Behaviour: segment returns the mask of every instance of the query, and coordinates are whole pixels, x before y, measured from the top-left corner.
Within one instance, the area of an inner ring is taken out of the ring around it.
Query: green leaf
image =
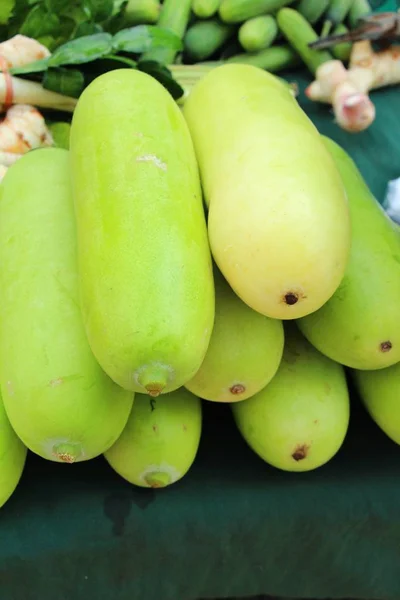
[[[82,6],[82,2],[79,2],[79,4],[74,6],[68,6],[68,8],[64,8],[63,14],[67,14],[71,18],[73,19],[76,24],[90,20],[90,15],[86,9]]]
[[[65,6],[65,0],[45,0],[45,5],[49,12],[59,13],[62,12]]]
[[[110,55],[105,56],[97,62],[101,63],[105,65],[107,64],[108,68],[103,71],[114,69],[113,68],[137,68],[137,62],[127,57],[116,55]],[[115,63],[115,66],[112,65]]]
[[[150,25],[141,25],[121,30],[114,36],[112,44],[115,51],[119,51],[136,53],[141,53],[157,47],[170,48],[177,51],[182,50],[182,41],[178,36],[169,30]]]
[[[120,56],[114,55],[108,55],[104,57],[91,63],[90,64],[90,68],[84,70],[86,84],[88,84],[95,79],[104,73],[117,69],[126,68],[136,69],[137,63],[131,59],[127,57]]]
[[[0,5],[0,24],[7,24],[12,14],[13,10],[15,6],[16,0],[1,0]]]
[[[81,64],[93,61],[112,52],[112,36],[107,33],[99,33],[94,35],[78,38],[70,41],[59,47],[49,59],[49,67],[55,67],[64,65]]]
[[[46,35],[42,36],[38,36],[37,39],[38,42],[43,45],[51,51],[55,48],[55,39],[53,36],[49,35]]]
[[[85,4],[91,16],[91,19],[96,22],[100,22],[107,19],[112,16],[114,5],[113,0],[85,0]]]
[[[60,25],[60,21],[57,15],[53,13],[49,13],[44,6],[37,4],[30,10],[20,28],[19,33],[28,37],[31,37],[35,39],[40,36],[47,35],[52,35],[53,31]]]
[[[50,68],[45,74],[42,83],[43,87],[49,90],[71,97],[78,98],[82,92],[85,86],[85,82],[84,75],[79,70],[73,69],[68,69],[59,67],[57,68]]]
[[[16,67],[10,69],[10,73],[17,76],[21,75],[25,75],[33,73],[37,73],[46,71],[48,67],[48,58],[43,58],[45,59],[38,60],[24,66]]]
[[[153,61],[140,61],[137,68],[142,71],[147,73],[159,81],[169,92],[175,100],[179,99],[184,93],[183,88],[174,80],[172,75],[170,71],[163,65],[157,62]]]
[[[102,26],[96,23],[89,21],[84,21],[86,22],[79,23],[75,30],[73,34],[73,38],[78,38],[103,32]]]

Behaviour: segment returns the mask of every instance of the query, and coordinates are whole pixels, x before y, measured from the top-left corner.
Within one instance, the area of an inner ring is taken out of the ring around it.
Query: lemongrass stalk
[[[43,108],[47,108],[70,112],[73,112],[77,102],[75,98],[67,96],[45,89],[41,84],[13,76],[11,77],[12,87],[12,100],[13,104],[29,104]],[[7,92],[7,83],[6,78],[3,73],[0,73],[0,104],[5,103]]]

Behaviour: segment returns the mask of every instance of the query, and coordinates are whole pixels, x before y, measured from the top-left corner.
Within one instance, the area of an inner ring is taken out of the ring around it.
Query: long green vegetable
[[[223,23],[219,19],[214,18],[195,22],[186,33],[184,41],[184,48],[187,56],[197,62],[202,61],[213,55],[229,38],[235,30],[233,26]]]
[[[129,0],[125,10],[124,17],[127,25],[146,24],[153,24],[157,22],[160,16],[161,6],[158,0]]]
[[[332,27],[336,26],[343,23],[352,6],[353,0],[332,0],[328,8],[326,15],[326,19],[323,26],[322,33],[322,37],[328,36],[331,31]]]
[[[296,5],[296,9],[312,24],[316,23],[322,16],[328,7],[331,0],[300,0],[300,2]]]
[[[299,65],[300,61],[297,53],[290,47],[286,45],[281,45],[279,46],[274,46],[258,52],[252,53],[243,53],[229,58],[226,62],[231,63],[249,64],[261,68],[270,72],[274,73]]]
[[[328,51],[322,50],[315,50],[309,47],[309,43],[316,41],[319,37],[313,28],[303,16],[295,10],[290,8],[283,8],[278,13],[277,18],[278,26],[289,43],[299,55],[312,74],[314,75],[318,67],[322,64],[332,59],[332,55]]]
[[[162,6],[162,9],[157,24],[158,28],[163,28],[173,33],[182,40],[186,31],[190,16],[192,0],[165,0]],[[169,48],[155,48],[145,53],[143,57],[143,61],[156,61],[165,65],[173,63],[176,55],[176,50]]]
[[[293,0],[222,0],[219,12],[221,18],[224,22],[231,23],[239,23],[254,17],[265,14],[272,14],[284,6],[291,4],[295,1]]]
[[[271,46],[278,34],[278,27],[275,18],[271,15],[263,15],[245,21],[240,28],[238,34],[239,40],[243,48],[248,52],[255,52],[263,50]]]
[[[212,16],[217,12],[221,2],[221,0],[193,0],[192,5],[192,9],[194,14],[198,17],[204,19],[208,18]]]

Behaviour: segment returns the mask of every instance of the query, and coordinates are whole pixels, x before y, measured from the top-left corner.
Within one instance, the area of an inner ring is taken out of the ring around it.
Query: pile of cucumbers
[[[313,73],[320,63],[334,57],[344,61],[348,60],[351,48],[351,43],[343,43],[333,47],[332,52],[310,50],[307,45],[323,35],[335,33],[345,33],[348,29],[356,26],[359,19],[372,11],[368,0],[195,0],[191,1],[185,0],[190,10],[180,14],[182,20],[179,34],[185,29],[183,61],[195,63],[209,60],[213,61],[244,62],[275,72],[297,65],[301,58]],[[164,20],[159,24],[174,29],[175,24]],[[172,4],[174,0],[165,0],[164,5]],[[163,7],[159,16],[162,20]]]
[[[173,49],[158,48],[148,53],[145,58],[170,65],[175,62],[187,64],[200,63],[205,61],[246,63],[274,72],[296,66],[303,61],[313,74],[320,64],[334,57],[346,62],[350,57],[351,44],[344,42],[333,47],[332,52],[311,50],[308,44],[327,34],[341,34],[356,26],[360,19],[373,11],[368,0],[163,0],[129,0],[125,21],[135,23],[152,23],[172,31],[183,40],[183,51],[178,57]]]
[[[117,69],[95,78],[79,98],[72,123],[69,149],[44,148],[28,153],[8,169],[0,187],[0,391],[0,505],[13,494],[23,470],[27,449],[48,460],[70,464],[104,455],[111,467],[134,486],[163,488],[181,479],[194,463],[202,433],[202,401],[226,402],[246,443],[268,464],[287,471],[308,471],[322,466],[339,451],[348,430],[350,407],[346,373],[354,379],[369,413],[390,438],[400,444],[400,320],[397,313],[400,294],[400,231],[376,202],[352,160],[335,142],[321,136],[282,80],[252,65],[226,64],[212,69],[193,89],[181,110],[162,84],[141,70]]]

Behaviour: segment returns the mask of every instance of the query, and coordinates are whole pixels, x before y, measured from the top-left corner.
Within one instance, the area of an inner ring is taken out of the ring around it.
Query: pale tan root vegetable
[[[46,58],[51,54],[47,48],[34,39],[19,34],[0,44],[0,55],[5,59],[8,68],[23,66],[41,59]]]
[[[44,146],[52,146],[53,140],[42,115],[33,106],[27,105],[15,105],[7,111],[6,116],[0,124],[0,163],[9,166],[22,155],[32,149]]]
[[[316,78],[305,91],[306,95],[312,100],[332,104],[333,109],[337,123],[344,129],[350,132],[359,132],[368,128],[375,119],[375,107],[367,94],[370,90],[400,83],[400,47],[394,46],[379,52],[374,52],[370,41],[364,41],[356,42],[353,46],[348,69],[338,60],[329,61],[323,64],[317,69]]]

